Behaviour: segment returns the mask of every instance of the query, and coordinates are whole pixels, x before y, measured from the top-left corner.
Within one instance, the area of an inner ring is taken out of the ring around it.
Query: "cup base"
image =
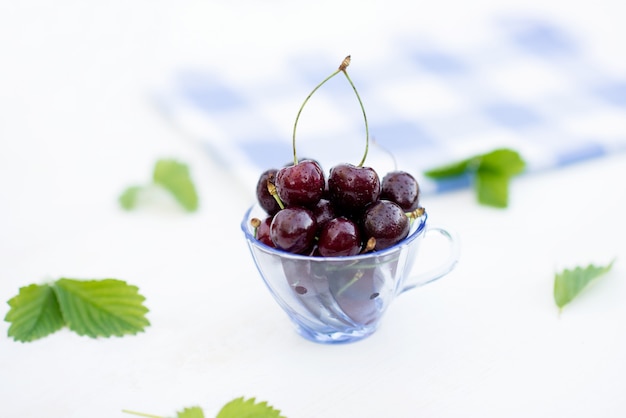
[[[375,332],[376,328],[358,329],[348,331],[334,332],[316,332],[296,324],[296,330],[299,335],[310,341],[321,344],[346,344],[362,340],[370,336]]]

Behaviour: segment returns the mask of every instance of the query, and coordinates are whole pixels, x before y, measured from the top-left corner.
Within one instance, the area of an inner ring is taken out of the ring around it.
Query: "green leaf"
[[[188,167],[186,164],[173,160],[162,159],[157,162],[154,169],[153,177],[153,181],[168,190],[185,209],[191,212],[197,210],[198,206],[198,196],[193,182],[190,176]]]
[[[92,280],[85,281],[63,278],[56,281],[53,287],[66,323],[71,330],[81,335],[96,337],[122,336],[126,334],[135,334],[144,330],[150,323],[144,316],[149,311],[142,303],[145,299],[138,291],[137,287],[129,285],[123,281],[114,279]]]
[[[509,188],[510,178],[524,171],[526,165],[520,154],[511,149],[501,148],[454,163],[446,165],[426,171],[425,175],[436,180],[470,174],[474,176],[474,187],[478,202],[484,205],[502,208],[508,207]]]
[[[501,208],[506,208],[508,205],[508,200],[509,178],[500,174],[494,173],[487,171],[478,171],[475,178],[475,188],[477,195],[478,202],[481,204]]]
[[[525,163],[519,154],[515,151],[508,149],[497,149],[476,158],[480,158],[480,161],[478,165],[478,171],[487,171],[509,177],[519,174],[525,169]]]
[[[146,418],[166,418],[164,417],[163,417],[151,414],[148,414],[140,412],[123,409],[122,412],[123,413],[138,416]]]
[[[605,266],[596,266],[591,264],[584,268],[578,267],[572,270],[565,269],[560,273],[555,274],[554,287],[554,299],[557,306],[561,309],[570,302],[585,288],[596,278],[606,273],[612,268],[614,261]]]
[[[182,411],[177,413],[177,418],[204,418],[204,414],[202,409],[199,407],[192,407],[190,408],[186,408]]]
[[[120,196],[118,200],[122,208],[126,210],[131,210],[133,209],[138,205],[139,197],[144,188],[145,187],[139,186],[131,186],[126,189]]]
[[[477,166],[478,161],[479,163],[479,158],[474,157],[468,159],[453,163],[444,165],[439,167],[428,170],[424,172],[425,175],[433,179],[443,179],[451,177],[456,177],[464,174],[469,171],[473,171]]]
[[[225,405],[219,412],[216,418],[284,418],[279,411],[270,406],[265,402],[255,403],[255,398],[252,398],[246,401],[242,396],[233,400]]]
[[[5,321],[12,323],[8,331],[8,335],[17,341],[28,342],[44,337],[59,330],[65,325],[57,299],[51,286],[33,284],[28,286],[20,288],[18,295],[7,301],[11,308],[6,315]]]

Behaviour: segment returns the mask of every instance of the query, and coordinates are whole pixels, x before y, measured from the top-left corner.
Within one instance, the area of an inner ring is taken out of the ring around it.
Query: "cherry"
[[[419,205],[419,185],[413,176],[408,173],[396,170],[389,173],[381,180],[375,170],[364,165],[369,150],[369,135],[367,119],[362,101],[346,70],[351,60],[348,55],[337,70],[316,86],[299,109],[293,129],[293,162],[278,169],[267,169],[260,177],[257,184],[257,201],[269,216],[262,221],[256,218],[254,224],[257,239],[266,244],[285,251],[313,257],[320,256],[328,257],[349,256],[388,248],[408,236],[411,220],[422,215],[424,211]],[[315,91],[331,78],[340,72],[344,74],[354,90],[363,114],[365,125],[365,151],[358,165],[343,163],[332,167],[326,178],[319,162],[312,159],[299,159],[296,152],[296,129],[302,110]],[[360,273],[350,268],[348,284],[364,275],[373,280],[375,275],[370,275],[366,269]],[[294,288],[299,295],[309,294],[309,287],[297,282]],[[365,286],[363,290],[371,300],[376,299],[377,291],[371,286]],[[342,286],[338,293],[345,293]],[[362,284],[370,280],[361,280]]]
[[[378,200],[380,193],[380,180],[377,174],[372,168],[364,167],[369,148],[369,129],[365,109],[357,90],[346,70],[352,58],[347,56],[337,70],[319,84],[309,95],[299,110],[294,127],[294,160],[298,161],[295,157],[295,129],[302,109],[313,93],[327,81],[335,75],[342,72],[352,87],[356,96],[363,114],[365,129],[365,149],[360,163],[356,166],[349,164],[340,164],[332,168],[328,180],[328,195],[336,207],[344,214],[354,216],[354,214],[359,213],[368,205]]]
[[[326,223],[332,219],[336,218],[336,212],[330,200],[323,197],[318,202],[312,209],[314,215],[318,226],[318,232],[323,228]]]
[[[312,212],[306,208],[300,207],[289,207],[279,211],[274,217],[270,226],[270,237],[275,246],[283,250],[294,253],[304,253],[312,247],[317,229],[316,221]]]
[[[281,209],[276,199],[271,194],[268,189],[268,181],[274,182],[275,176],[278,170],[273,168],[267,170],[262,173],[258,180],[256,188],[256,194],[257,200],[260,206],[265,210],[267,214],[272,215],[276,213]]]
[[[326,257],[343,256],[350,256],[358,254],[361,248],[360,234],[359,229],[353,221],[343,217],[337,217],[327,222],[322,229],[319,235],[319,239],[317,245],[319,254]]]
[[[304,160],[294,165],[281,168],[276,174],[275,183],[277,194],[285,206],[300,206],[309,207],[315,205],[321,198],[325,188],[326,182],[323,172],[319,164],[312,160]]]
[[[382,181],[380,198],[392,201],[396,203],[406,212],[411,212],[419,207],[419,198],[420,190],[419,185],[415,178],[409,173],[402,171],[394,171],[388,173],[383,177]]]
[[[363,218],[363,225],[364,235],[368,238],[373,237],[376,241],[375,250],[381,250],[389,247],[397,243],[403,239],[408,235],[410,227],[409,219],[403,209],[397,203],[387,200],[379,200],[370,206],[365,212]]]
[[[258,225],[256,231],[256,238],[261,242],[271,247],[276,247],[270,237],[270,227],[272,220],[272,216],[268,216],[262,221]]]
[[[378,200],[381,190],[380,180],[376,172],[372,168],[366,167],[359,167],[349,164],[339,164],[331,169],[328,182],[330,197],[335,204],[343,213],[350,214],[360,213],[370,204]]]

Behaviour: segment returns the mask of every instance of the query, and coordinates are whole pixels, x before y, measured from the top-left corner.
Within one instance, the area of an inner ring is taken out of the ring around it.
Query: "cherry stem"
[[[284,204],[280,198],[277,192],[274,182],[269,179],[268,179],[267,183],[267,187],[268,191],[270,194],[276,201],[281,209],[285,208]],[[293,164],[297,164],[297,162]]]
[[[367,118],[364,106],[361,99],[359,94],[355,86],[347,72],[345,68],[347,64],[342,70],[344,74],[354,91],[357,98],[363,114],[365,126],[366,142],[365,151],[361,161],[358,165],[358,167],[362,167],[364,164],[368,154],[369,146],[369,131]]]
[[[387,148],[383,147],[376,141],[374,137],[371,138],[371,143],[376,146],[385,153],[389,156],[393,164],[393,169],[394,171],[398,170],[398,164],[396,159],[393,153],[388,150]]]
[[[339,296],[360,279],[364,276],[364,272],[360,270],[355,273],[355,274],[351,280],[338,290],[337,294],[335,295]]]
[[[258,238],[257,233],[258,233],[258,229],[262,223],[260,219],[256,218],[252,218],[250,221],[250,223],[254,230],[254,238]]]
[[[414,221],[424,215],[425,211],[425,207],[418,207],[418,208],[411,212],[407,212],[405,213],[406,215],[409,219],[410,224],[412,225]]]
[[[367,157],[369,148],[369,131],[367,118],[364,106],[357,90],[346,70],[351,61],[351,56],[348,55],[342,62],[338,69],[328,76],[311,91],[302,104],[297,114],[293,129],[292,142],[294,165],[298,163],[296,148],[296,131],[298,122],[303,109],[309,100],[316,91],[329,80],[340,72],[343,72],[356,95],[363,114],[365,126],[366,142],[365,151],[361,161],[358,165],[359,167],[363,166]]]
[[[296,130],[299,118],[303,109],[308,101],[317,90],[325,83],[336,75],[341,71],[341,67],[326,78],[313,89],[306,98],[302,104],[297,114],[293,129],[292,142],[293,153],[294,161],[295,166],[298,162],[296,150]]]

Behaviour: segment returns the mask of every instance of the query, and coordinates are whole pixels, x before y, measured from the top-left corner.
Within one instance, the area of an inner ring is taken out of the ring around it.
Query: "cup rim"
[[[425,209],[422,215],[414,221],[408,236],[406,238],[392,246],[379,251],[374,251],[364,254],[349,256],[328,257],[314,256],[292,253],[271,247],[256,239],[249,229],[251,229],[250,220],[251,213],[255,210],[259,210],[265,213],[258,203],[255,203],[246,210],[245,214],[240,226],[248,242],[253,245],[269,253],[282,257],[320,262],[354,261],[391,254],[400,250],[409,245],[421,235],[425,229],[428,215]]]

